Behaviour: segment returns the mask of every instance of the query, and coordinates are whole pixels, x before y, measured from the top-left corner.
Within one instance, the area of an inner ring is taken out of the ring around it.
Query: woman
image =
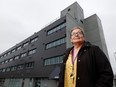
[[[113,74],[112,69],[107,57],[105,55],[98,46],[92,45],[88,42],[85,41],[83,29],[82,28],[77,26],[71,29],[70,38],[71,43],[72,41],[73,46],[67,50],[64,58],[63,61],[61,68],[59,80],[59,84],[58,87],[112,87],[113,85]]]

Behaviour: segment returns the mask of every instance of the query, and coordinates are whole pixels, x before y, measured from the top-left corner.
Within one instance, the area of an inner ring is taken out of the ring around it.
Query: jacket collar
[[[87,41],[84,41],[83,45],[82,45],[81,49],[83,49],[87,48],[91,46],[91,43]]]
[[[84,50],[90,47],[91,45],[91,43],[87,41],[84,41],[84,42],[79,52],[80,54],[80,51]],[[70,48],[67,50],[67,51],[68,55],[69,53],[74,47],[74,46]]]
[[[81,49],[85,49],[90,47],[91,45],[91,43],[87,41],[84,41],[82,46]],[[71,50],[75,47],[71,47],[70,50]]]
[[[81,55],[82,51],[83,50],[84,50],[90,47],[91,46],[90,42],[86,41],[85,40],[79,52],[79,57]],[[72,48],[67,49],[66,54],[65,52],[64,63],[65,63],[67,59],[70,52],[74,47],[70,47]]]

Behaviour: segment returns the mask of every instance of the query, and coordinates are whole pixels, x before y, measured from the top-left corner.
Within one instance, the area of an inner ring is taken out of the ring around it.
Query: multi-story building
[[[78,25],[79,26],[83,27],[85,31],[86,39],[90,41],[90,42],[99,46],[105,53],[108,56],[107,50],[104,37],[103,31],[102,27],[101,22],[97,15],[95,14],[87,18],[84,18],[84,15],[83,10],[77,2],[73,3],[73,4],[61,11],[61,15],[60,18],[55,21],[39,31],[35,33],[31,36],[27,38],[21,42],[17,44],[11,48],[0,54],[0,87],[57,87],[59,75],[60,67],[59,69],[61,62],[62,64],[63,55],[66,49],[72,46],[72,45],[69,40],[70,30],[73,27]]]

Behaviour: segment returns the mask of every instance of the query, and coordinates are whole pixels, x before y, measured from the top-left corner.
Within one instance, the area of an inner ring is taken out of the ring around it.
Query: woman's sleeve
[[[95,60],[96,71],[97,77],[96,86],[94,87],[113,87],[113,77],[114,77],[111,65],[108,59],[104,53],[99,47],[95,46],[94,48]]]

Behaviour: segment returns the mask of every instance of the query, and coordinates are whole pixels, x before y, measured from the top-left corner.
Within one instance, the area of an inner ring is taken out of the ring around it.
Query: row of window
[[[17,55],[13,57],[8,59],[1,62],[0,63],[0,64],[4,64],[18,59],[25,57],[29,55],[31,55],[35,53],[36,53],[36,49],[31,49],[33,50],[28,50],[30,51],[22,53],[19,55]],[[59,39],[51,42],[47,44],[46,45],[46,49],[48,49],[62,44],[66,42],[66,37]]]
[[[62,23],[58,26],[57,26],[52,29],[48,31],[47,30],[47,35],[49,35],[61,29],[64,29],[62,28],[66,26],[66,22],[65,22],[63,23]]]
[[[26,42],[12,50],[8,52],[3,55],[0,56],[0,58],[2,58],[20,49],[21,49],[21,48],[26,46],[30,44],[31,43],[36,42],[38,40],[38,36],[34,38],[29,41]]]
[[[0,64],[4,64],[18,59],[25,57],[29,55],[35,54],[36,53],[36,49],[33,49],[27,52],[25,52],[12,58],[10,58],[1,62],[0,63]]]
[[[66,37],[59,39],[51,42],[45,45],[47,46],[44,48],[48,49],[62,44],[66,43]]]
[[[63,55],[62,55],[60,56],[59,56],[48,58],[44,60],[44,65],[47,66],[45,65],[50,65],[62,63],[63,59]]]
[[[30,62],[28,63],[22,64],[9,67],[1,69],[0,68],[0,72],[6,72],[19,70],[25,69],[29,69],[34,67],[34,62]]]
[[[20,49],[23,47],[24,47],[30,44],[31,43],[32,43],[38,40],[38,36],[35,37],[29,41],[26,42],[19,46],[14,49],[13,49],[10,51],[0,56],[0,58],[2,58]],[[49,35],[59,30],[64,29],[62,28],[66,26],[66,22],[61,23],[59,26],[54,27],[54,28],[49,30],[48,32],[47,30],[47,35]]]

